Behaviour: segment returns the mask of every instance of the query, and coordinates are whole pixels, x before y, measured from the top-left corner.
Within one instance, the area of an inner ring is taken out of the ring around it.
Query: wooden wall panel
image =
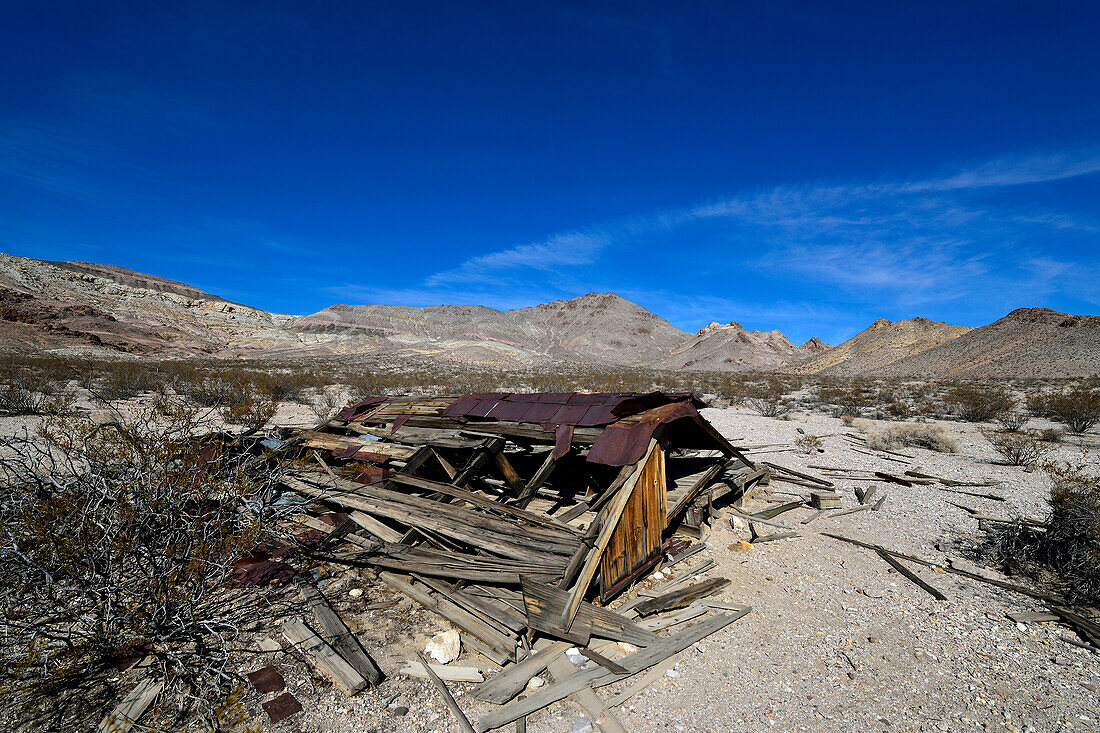
[[[659,552],[663,544],[662,537],[667,519],[667,489],[664,452],[659,446],[654,449],[642,472],[601,560],[601,586],[605,591],[622,582]]]

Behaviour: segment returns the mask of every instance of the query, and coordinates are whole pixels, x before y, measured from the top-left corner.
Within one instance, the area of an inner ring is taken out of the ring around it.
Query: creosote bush
[[[1100,422],[1100,389],[1089,385],[1079,385],[1046,396],[1044,404],[1047,415],[1053,419],[1065,424],[1071,432],[1080,434],[1085,432]]]
[[[943,397],[946,406],[961,419],[968,422],[989,422],[1013,410],[1016,405],[1016,399],[1006,387],[997,385],[959,384],[948,390]]]
[[[957,451],[957,442],[946,426],[934,423],[897,423],[869,432],[867,439],[867,446],[874,449],[892,449],[905,446],[919,447],[938,452],[953,453]]]
[[[1034,466],[1055,448],[1052,444],[1043,440],[1043,436],[1038,432],[1026,430],[1019,430],[1014,432],[1000,431],[983,432],[984,436],[990,443],[996,452],[1002,456],[1011,466]]]
[[[746,403],[749,407],[765,417],[777,417],[789,412],[790,407],[784,399],[785,389],[783,383],[778,380],[770,380],[746,388],[744,393],[746,397]]]
[[[251,589],[225,587],[232,563],[261,544],[275,540],[280,517],[299,510],[297,502],[276,501],[278,466],[227,443],[196,440],[203,428],[191,407],[161,398],[147,409],[129,416],[116,412],[114,422],[98,423],[75,414],[43,419],[36,429],[0,439],[0,574],[4,579],[0,625],[0,718],[15,730],[81,730],[101,718],[127,689],[117,689],[119,661],[147,655],[149,672],[166,683],[160,725],[175,730],[189,714],[199,714],[216,727],[217,708],[241,681],[230,668],[230,648],[245,625],[268,617],[264,596]]]
[[[1100,476],[1083,465],[1050,464],[1045,467],[1051,477],[1050,512],[1041,528],[1021,520],[997,527],[992,534],[991,545],[995,559],[1012,572],[1039,576],[1043,570],[1055,572],[1068,601],[1090,605],[1100,603]]]

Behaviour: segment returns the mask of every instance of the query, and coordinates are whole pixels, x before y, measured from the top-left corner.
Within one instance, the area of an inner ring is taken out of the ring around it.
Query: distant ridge
[[[813,357],[790,368],[793,373],[810,374],[822,373],[849,376],[862,376],[882,374],[891,366],[904,359],[945,343],[970,331],[970,327],[956,326],[919,317],[894,322],[884,319],[878,319],[865,330],[836,346],[820,351]]]
[[[685,332],[646,309],[613,293],[593,293],[525,308],[503,311],[476,305],[417,307],[385,305],[334,305],[312,314],[297,316],[272,313],[229,301],[179,282],[110,265],[79,262],[53,262],[0,254],[0,350],[34,352],[75,350],[103,354],[123,352],[154,357],[209,356],[219,357],[290,358],[378,354],[437,358],[477,365],[517,368],[568,363],[587,363],[683,370],[716,371],[776,370],[804,374],[888,377],[1078,377],[1100,373],[1100,317],[1061,313],[1045,308],[1020,308],[989,325],[971,329],[917,317],[894,322],[882,319],[834,348],[814,337],[797,347],[779,331],[749,331],[737,323],[712,323],[695,333]]]

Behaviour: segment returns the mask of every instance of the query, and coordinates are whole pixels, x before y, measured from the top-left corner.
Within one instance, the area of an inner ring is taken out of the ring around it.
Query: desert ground
[[[707,549],[657,579],[647,579],[611,604],[616,607],[642,590],[682,576],[712,557],[718,564],[705,575],[733,581],[709,601],[753,607],[746,617],[681,653],[656,681],[614,710],[628,730],[681,731],[985,731],[1100,730],[1100,656],[1067,641],[1074,633],[1058,623],[1013,623],[1007,613],[1045,610],[1041,601],[956,575],[921,568],[919,575],[948,596],[940,602],[893,570],[871,551],[827,537],[829,531],[943,564],[1005,577],[985,564],[978,522],[955,503],[995,516],[1041,516],[1049,487],[1045,473],[1004,465],[980,432],[982,425],[945,423],[958,442],[958,453],[938,453],[911,446],[902,450],[913,459],[857,452],[843,435],[857,430],[840,419],[803,411],[782,419],[762,417],[746,408],[705,409],[704,415],[737,445],[793,445],[801,431],[822,437],[822,452],[770,447],[749,452],[751,457],[814,473],[810,466],[836,466],[896,473],[912,470],[961,481],[994,483],[1004,502],[950,493],[935,485],[876,485],[889,496],[880,509],[800,523],[813,512],[803,507],[778,517],[799,535],[733,552],[733,542],[750,539],[747,529],[733,529],[728,509],[719,513],[705,539]],[[255,655],[253,667],[275,662],[305,711],[277,725],[255,718],[272,731],[448,731],[460,729],[430,683],[397,673],[446,622],[370,579],[369,573],[333,567],[320,585],[356,631],[388,677],[381,685],[349,699],[321,680],[285,649]],[[585,731],[592,725],[581,708],[566,700],[527,718],[528,731]],[[1062,442],[1053,458],[1097,464],[1087,436]],[[463,683],[448,683],[468,717],[475,721],[494,706],[463,695]],[[497,668],[466,648],[454,664],[478,667],[488,678]],[[806,490],[773,481],[765,496],[777,501]],[[313,417],[284,407],[275,422],[306,424]],[[855,481],[838,481],[844,507],[856,507]],[[772,504],[760,497],[745,499],[744,512],[756,512]],[[603,699],[612,701],[632,680],[600,689]],[[612,644],[607,656],[620,657],[623,651]],[[259,714],[258,698],[245,705]],[[258,628],[254,641],[271,634]]]

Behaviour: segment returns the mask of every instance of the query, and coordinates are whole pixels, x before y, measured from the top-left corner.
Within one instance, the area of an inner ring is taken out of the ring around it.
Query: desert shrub
[[[747,387],[745,391],[747,405],[761,415],[767,417],[777,417],[789,411],[789,406],[784,399],[784,385],[779,380],[770,380]]]
[[[999,385],[994,386],[971,384],[960,384],[952,387],[945,394],[943,399],[947,407],[962,420],[970,422],[988,422],[1014,409],[1016,400],[1009,390]]]
[[[1017,410],[1010,410],[999,415],[996,419],[1005,432],[1015,432],[1023,428],[1028,423],[1028,414]]]
[[[1085,432],[1100,422],[1100,389],[1086,385],[1078,386],[1054,393],[1047,396],[1047,407],[1048,415],[1053,419],[1063,423],[1073,432],[1079,434]]]
[[[1093,604],[1100,602],[1100,476],[1080,465],[1055,464],[1046,466],[1052,481],[1049,515],[1040,528],[1021,520],[997,527],[992,531],[991,541],[994,557],[1011,571],[1037,575],[1037,570],[1047,569],[1057,574],[1067,599],[1074,603]]]
[[[795,441],[795,446],[804,453],[813,453],[822,449],[824,444],[821,437],[813,434],[802,434]]]
[[[1028,394],[1025,401],[1027,410],[1033,417],[1051,417],[1049,394],[1041,392],[1037,392],[1032,394]]]
[[[98,378],[86,381],[90,384],[89,389],[96,398],[108,402],[126,400],[147,392],[162,393],[165,380],[159,369],[159,364],[133,361],[122,361],[109,365],[102,366],[96,370]]]
[[[902,420],[912,416],[915,411],[905,399],[895,395],[890,401],[886,403],[883,410],[884,414],[893,419]]]
[[[1063,433],[1060,429],[1053,428],[1043,429],[1039,431],[1039,439],[1048,443],[1061,443],[1063,440]]]
[[[877,393],[874,387],[867,382],[860,380],[854,380],[846,384],[822,384],[817,391],[817,399],[822,406],[833,406],[836,416],[861,416],[865,410],[875,404]]]
[[[1033,466],[1054,449],[1052,445],[1043,441],[1040,434],[1034,431],[1021,430],[1016,432],[994,431],[982,433],[998,454],[999,454],[1012,466]]]
[[[278,406],[278,402],[262,384],[246,375],[237,375],[236,379],[225,384],[225,389],[219,409],[219,413],[224,421],[230,424],[243,426],[253,433],[263,427],[273,416]]]
[[[117,663],[144,655],[150,672],[166,684],[158,709],[199,712],[208,719],[240,680],[226,668],[242,626],[269,619],[270,611],[255,590],[225,586],[233,562],[275,536],[281,517],[302,508],[275,493],[278,468],[263,457],[234,450],[231,444],[198,442],[193,436],[202,429],[192,408],[161,400],[131,418],[116,412],[114,422],[103,424],[75,415],[44,419],[36,430],[0,439],[0,570],[6,586],[0,600],[0,694],[5,702],[0,717],[16,730],[90,730],[119,697]],[[164,722],[164,729],[180,729],[178,722]]]
[[[56,413],[71,401],[63,390],[59,375],[42,370],[35,365],[25,364],[9,359],[0,368],[0,414],[15,415],[27,415]]]
[[[957,451],[957,442],[945,425],[932,423],[901,423],[889,425],[869,433],[867,440],[867,446],[874,449],[892,449],[905,446],[919,447],[938,452],[952,453]]]

